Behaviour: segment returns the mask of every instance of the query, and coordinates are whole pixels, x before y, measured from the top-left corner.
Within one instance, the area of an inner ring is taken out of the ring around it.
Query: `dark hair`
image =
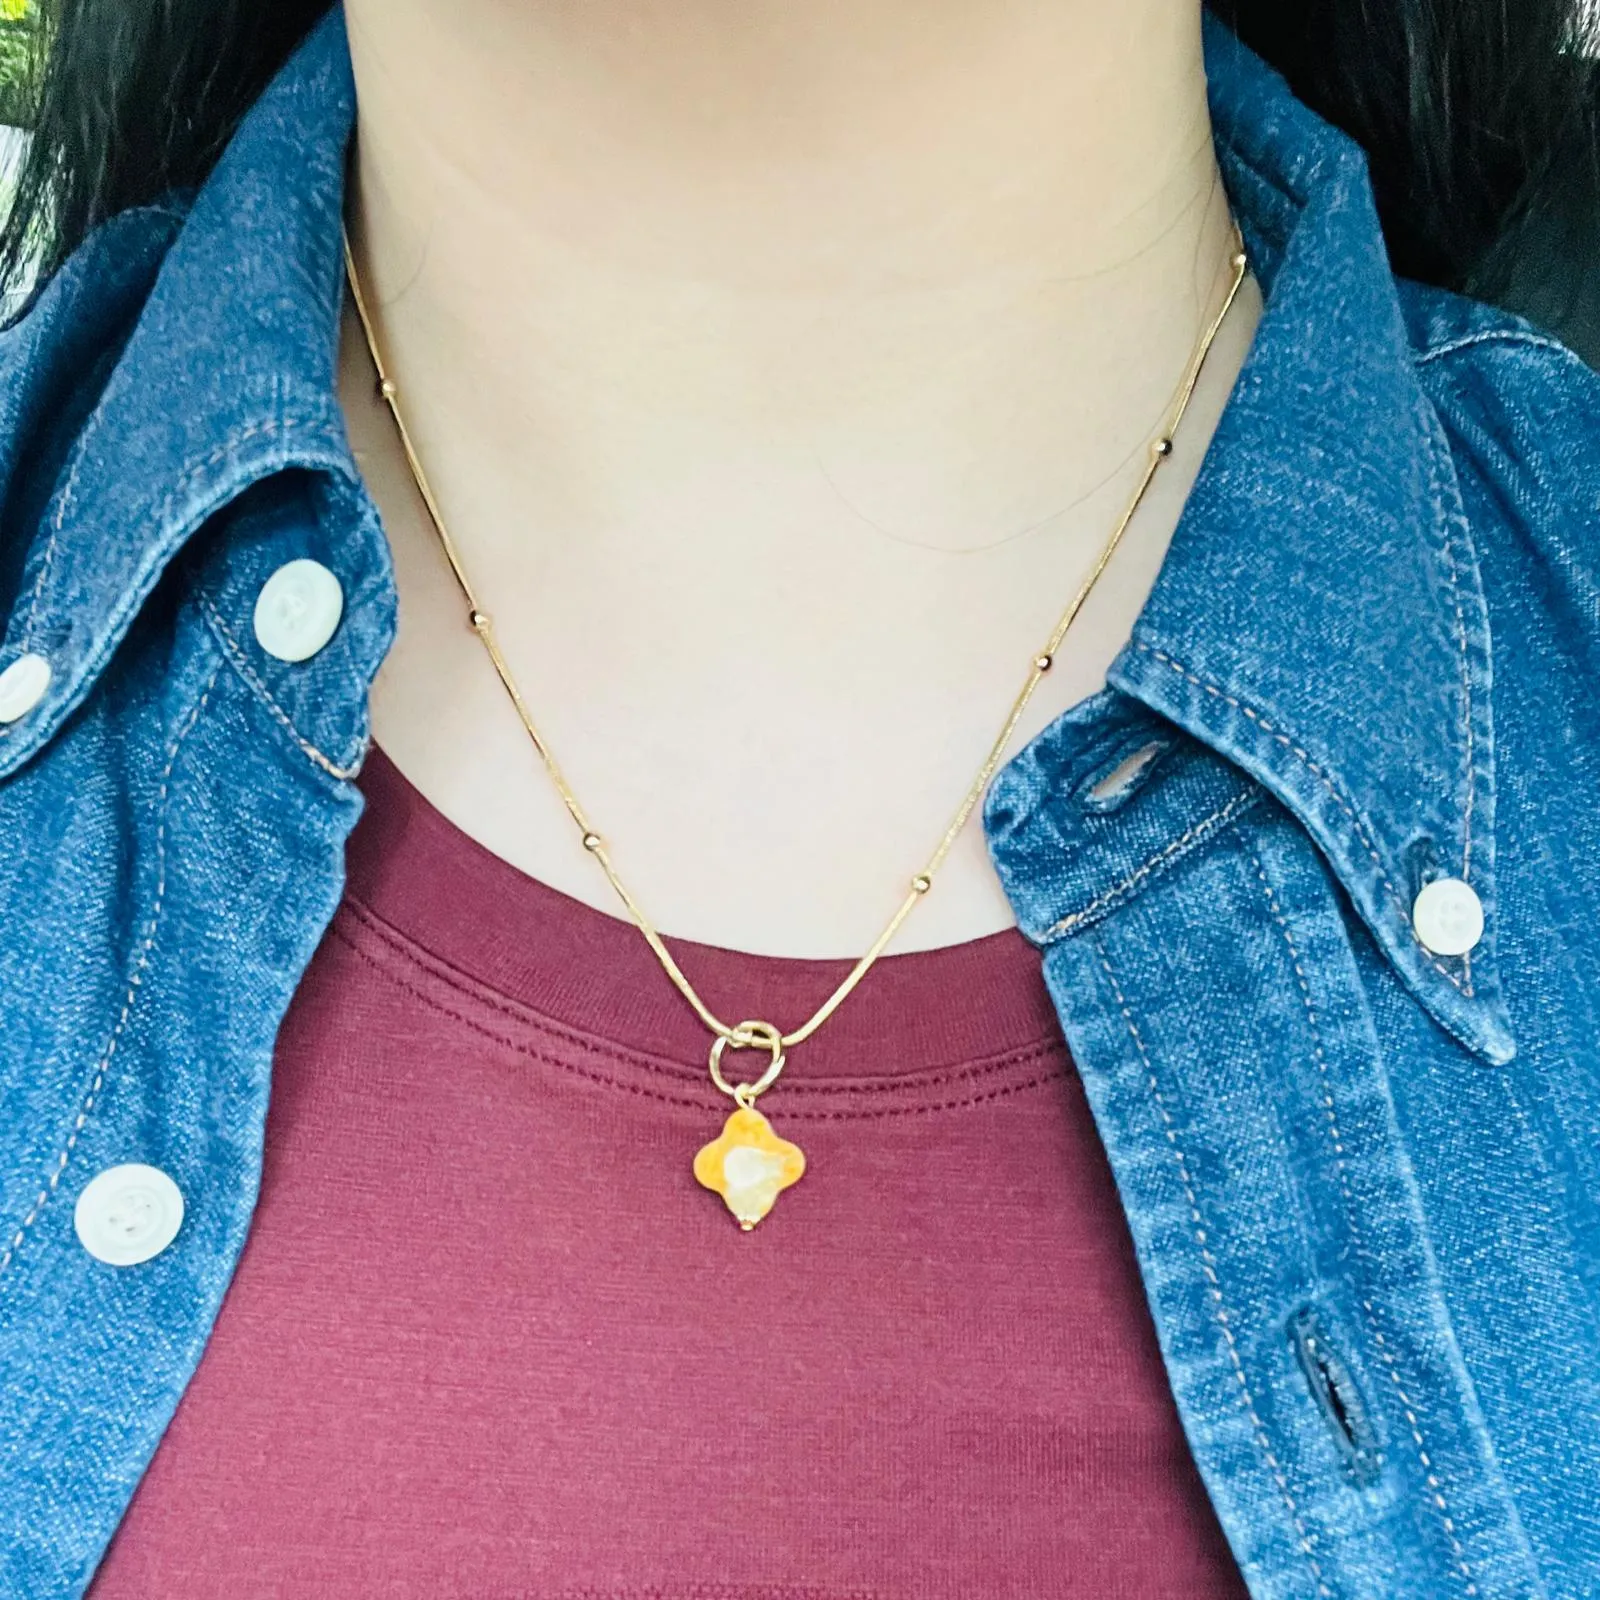
[[[1571,271],[1570,295],[1600,259],[1600,74],[1588,53],[1599,30],[1593,0],[1208,0],[1224,21],[1286,76],[1297,95],[1365,147],[1394,271],[1488,300],[1505,297],[1535,239],[1539,255]],[[36,0],[39,24],[22,105],[33,135],[0,236],[0,284],[16,284],[31,251],[47,277],[96,223],[119,210],[201,182],[243,111],[326,5],[328,0]]]

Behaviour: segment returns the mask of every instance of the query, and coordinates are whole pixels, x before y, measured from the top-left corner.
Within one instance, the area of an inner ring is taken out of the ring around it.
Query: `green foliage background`
[[[32,0],[0,0],[0,124],[21,125],[26,119],[23,88],[35,22]]]

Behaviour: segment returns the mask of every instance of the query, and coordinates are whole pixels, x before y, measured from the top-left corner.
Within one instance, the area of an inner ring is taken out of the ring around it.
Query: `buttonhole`
[[[1092,779],[1082,794],[1082,802],[1087,809],[1103,813],[1115,810],[1128,800],[1147,780],[1157,760],[1170,746],[1170,740],[1154,738],[1123,757]]]
[[[1444,872],[1436,842],[1431,836],[1423,834],[1410,840],[1402,849],[1401,858],[1403,880],[1408,886],[1413,898],[1425,883]]]
[[[1355,1483],[1365,1486],[1376,1480],[1383,1462],[1368,1407],[1348,1365],[1330,1339],[1315,1309],[1308,1305],[1297,1308],[1288,1320],[1288,1336],[1314,1401],[1327,1426],[1346,1469]]]

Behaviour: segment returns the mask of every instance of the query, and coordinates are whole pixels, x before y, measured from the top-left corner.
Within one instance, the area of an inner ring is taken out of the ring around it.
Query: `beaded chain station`
[[[1220,309],[1204,327],[1129,501],[1092,567],[1031,662],[1025,681],[950,823],[882,931],[841,982],[808,1019],[788,1032],[760,1018],[729,1024],[708,1008],[617,871],[606,843],[564,775],[522,695],[432,491],[400,409],[398,390],[383,361],[348,234],[344,238],[345,264],[353,299],[377,377],[377,392],[388,406],[404,456],[466,605],[466,621],[478,637],[580,836],[582,847],[594,858],[673,984],[713,1036],[709,1059],[710,1079],[736,1103],[721,1138],[702,1148],[694,1169],[701,1182],[720,1193],[745,1230],[766,1214],[778,1190],[797,1180],[805,1166],[797,1147],[776,1137],[753,1103],[779,1078],[788,1050],[813,1036],[863,980],[918,902],[931,890],[936,875],[979,802],[1037,688],[1049,670],[1076,616],[1105,568],[1160,467],[1168,457],[1206,357],[1247,273],[1247,259],[1238,225],[1233,223],[1232,280]],[[729,1083],[721,1068],[727,1050],[763,1049],[770,1057],[764,1071],[752,1081]]]

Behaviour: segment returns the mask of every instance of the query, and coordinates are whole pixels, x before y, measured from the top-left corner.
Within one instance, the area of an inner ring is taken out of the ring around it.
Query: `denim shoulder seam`
[[[155,838],[156,884],[151,910],[125,992],[122,1007],[98,1062],[71,1129],[49,1175],[0,1258],[0,1276],[5,1272],[30,1229],[59,1185],[82,1132],[92,1114],[141,987],[162,918],[166,899],[166,856],[172,775],[181,749],[206,708],[224,664],[220,655],[200,695],[170,742],[159,785],[157,810],[160,818]]]
[[[1558,339],[1533,329],[1510,326],[1500,326],[1476,331],[1447,340],[1439,345],[1427,347],[1415,354],[1416,365],[1423,365],[1473,346],[1490,343],[1513,343],[1545,349],[1583,364],[1581,357]]]

